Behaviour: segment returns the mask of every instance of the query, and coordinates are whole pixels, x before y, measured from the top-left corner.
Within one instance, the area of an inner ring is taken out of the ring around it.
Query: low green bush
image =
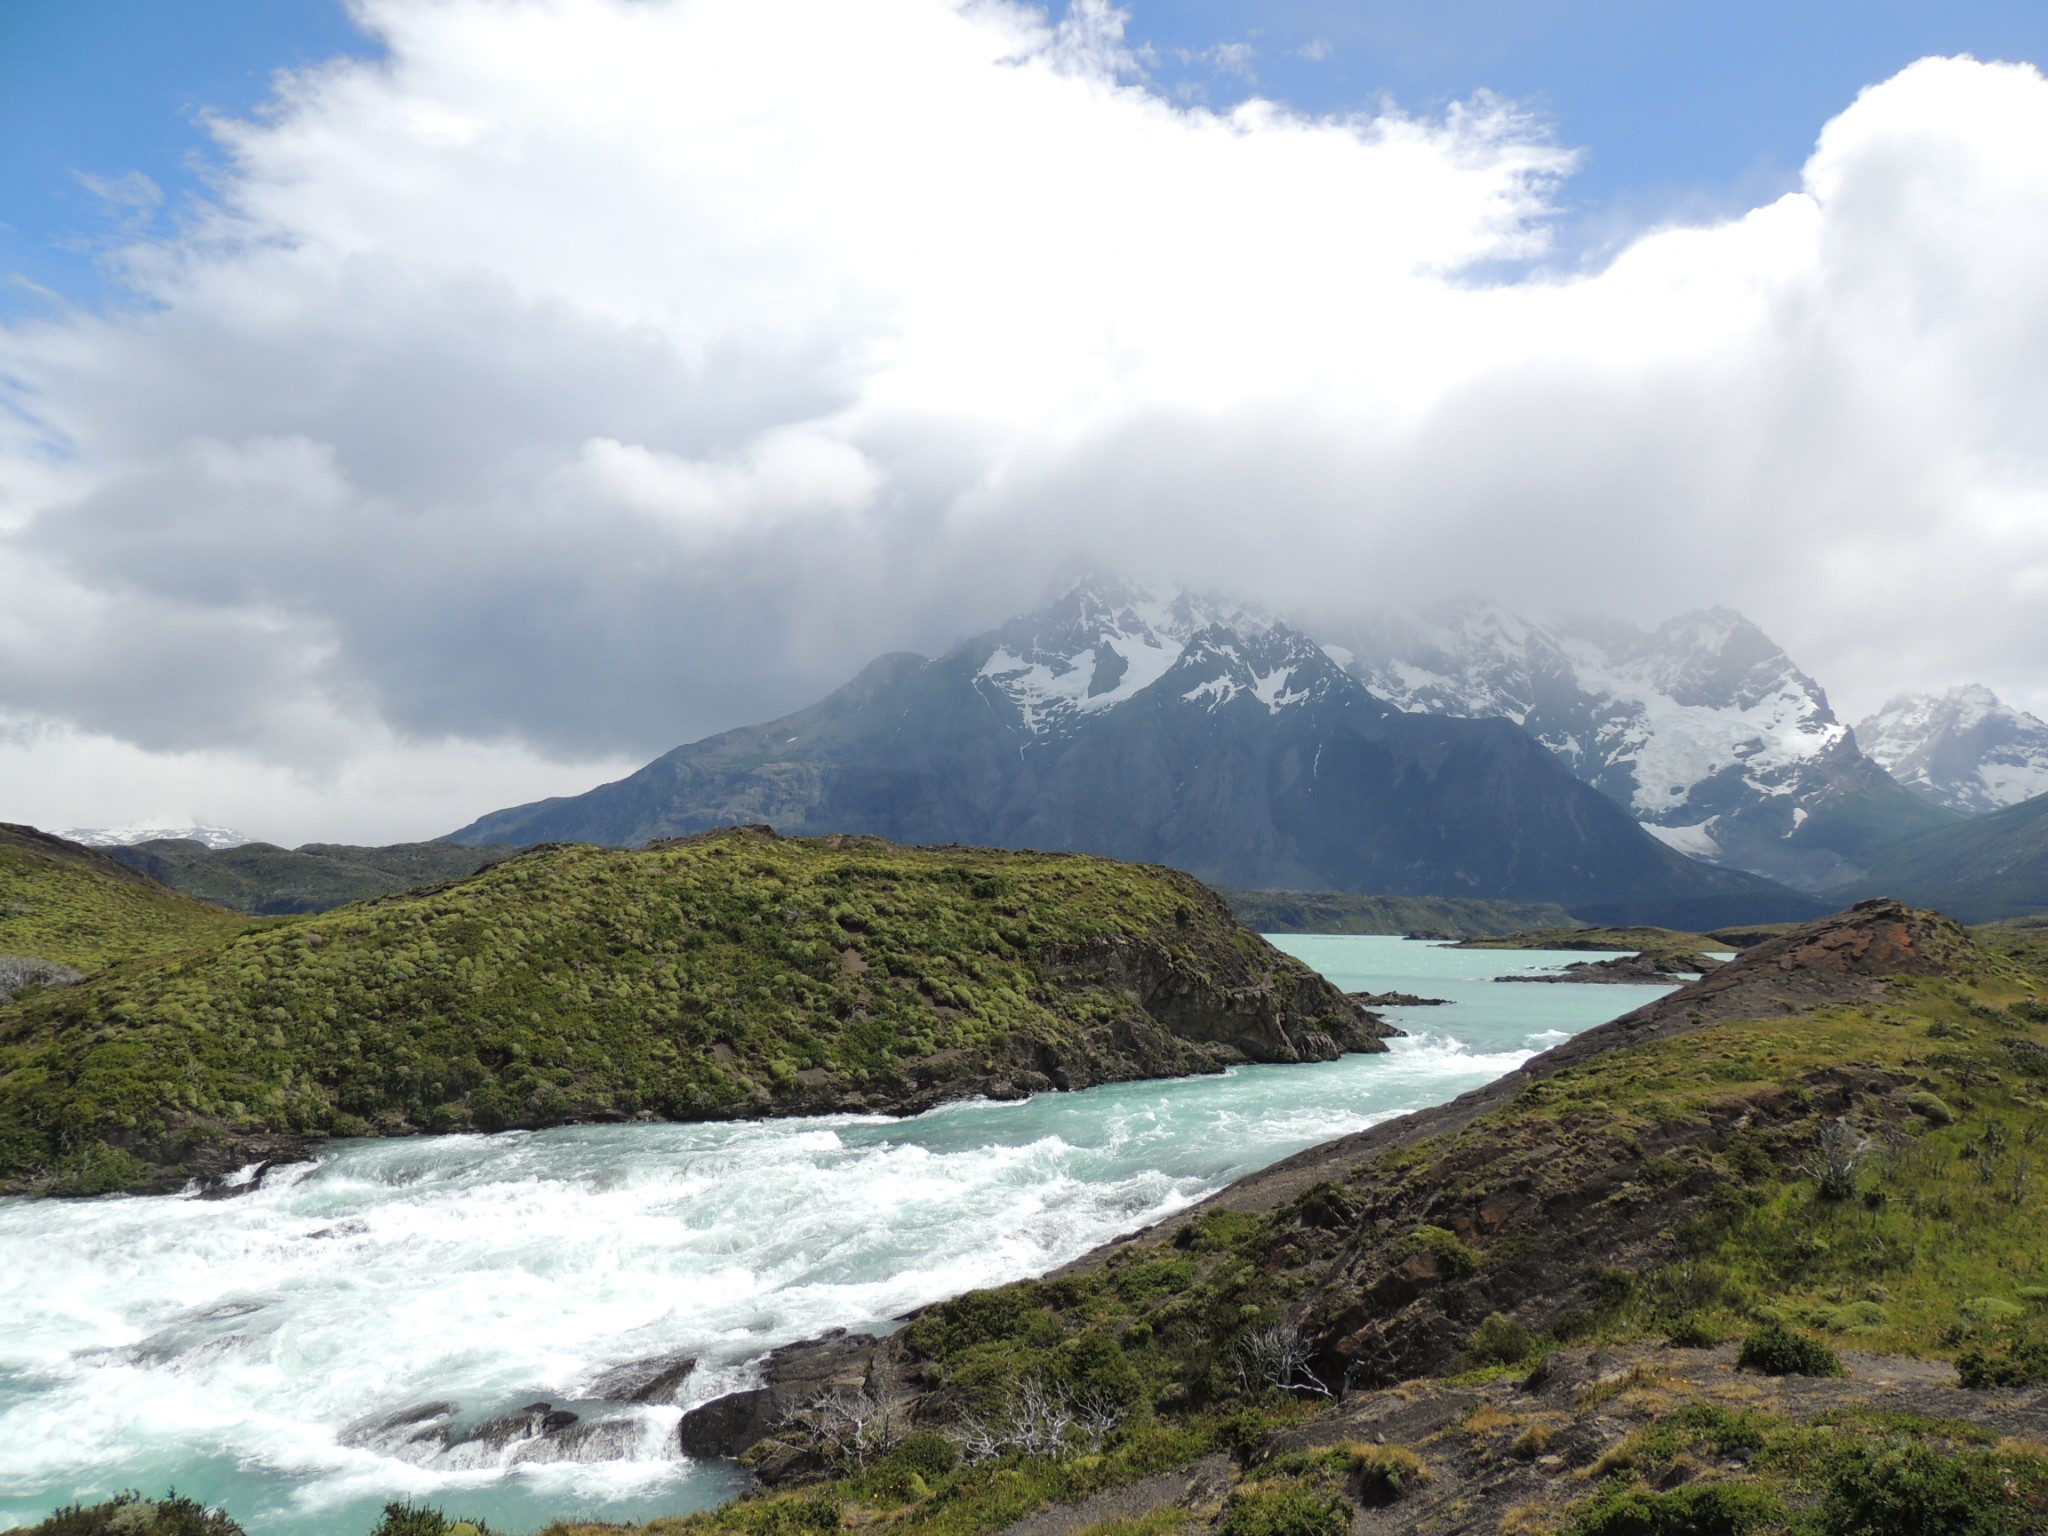
[[[2006,1388],[2048,1384],[2048,1339],[2024,1336],[1971,1346],[1959,1355],[1956,1362],[1961,1385],[1971,1388]]]
[[[1780,1527],[1785,1517],[1784,1505],[1769,1490],[1744,1482],[1699,1482],[1666,1492],[1654,1492],[1636,1481],[1616,1479],[1586,1504],[1575,1511],[1563,1528],[1563,1536],[1736,1536]]]
[[[1528,1358],[1534,1347],[1534,1338],[1525,1326],[1501,1313],[1487,1315],[1468,1342],[1466,1349],[1467,1358],[1475,1365],[1515,1365]]]
[[[888,1460],[928,1479],[942,1477],[954,1470],[962,1457],[956,1444],[944,1435],[929,1431],[917,1431],[905,1437],[890,1454]]]
[[[1215,1536],[1348,1536],[1351,1526],[1351,1507],[1342,1496],[1322,1489],[1312,1478],[1281,1477],[1263,1480],[1242,1486],[1231,1493]]]
[[[492,1536],[491,1528],[479,1519],[452,1519],[438,1508],[414,1505],[408,1501],[387,1503],[379,1522],[372,1530],[371,1536]]]
[[[1931,1091],[1919,1091],[1910,1095],[1907,1102],[1910,1109],[1934,1126],[1945,1126],[1952,1124],[1956,1117],[1952,1108],[1942,1099]]]
[[[1827,1345],[1795,1332],[1780,1323],[1769,1322],[1744,1339],[1736,1360],[1739,1368],[1769,1375],[1796,1375],[1834,1378],[1843,1374],[1839,1359]]]
[[[1477,1272],[1482,1257],[1450,1230],[1432,1225],[1422,1225],[1413,1230],[1406,1240],[1411,1249],[1433,1255],[1448,1275],[1463,1276]]]
[[[2048,1528],[2048,1460],[2031,1455],[1983,1449],[1952,1451],[1904,1439],[1852,1447],[1829,1459],[1824,1468],[1824,1493],[1813,1517],[1822,1536],[2035,1536]]]

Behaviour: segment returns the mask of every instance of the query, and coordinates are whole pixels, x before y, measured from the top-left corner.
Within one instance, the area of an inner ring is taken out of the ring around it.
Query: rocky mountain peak
[[[1213,624],[1191,636],[1174,668],[1162,682],[1163,689],[1213,712],[1239,699],[1254,701],[1269,713],[1326,699],[1335,691],[1357,687],[1313,639],[1277,621],[1260,633],[1248,634],[1224,624]]]
[[[1083,718],[1123,703],[1168,675],[1195,637],[1215,630],[1244,646],[1259,640],[1276,626],[1272,617],[1251,606],[1213,595],[1154,588],[1109,577],[1092,576],[1077,583],[1047,605],[1011,620],[974,646],[986,645],[988,653],[980,665],[975,685],[1014,704],[1026,729],[1036,736],[1071,732]]]
[[[1997,810],[2048,790],[2048,723],[2005,704],[1983,685],[1963,685],[1940,695],[1909,693],[1894,697],[1875,715],[1857,724],[1856,737],[1864,752],[1915,793],[1930,802],[1973,813]]]
[[[1684,707],[1750,710],[1776,696],[1803,696],[1811,707],[1803,712],[1812,723],[1823,726],[1836,723],[1822,688],[1794,664],[1784,650],[1759,627],[1734,610],[1719,607],[1682,614],[1660,626],[1650,637],[1650,648],[1656,659],[1654,675],[1662,692]]]

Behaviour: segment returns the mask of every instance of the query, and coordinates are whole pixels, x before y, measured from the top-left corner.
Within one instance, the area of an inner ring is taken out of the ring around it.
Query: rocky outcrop
[[[1638,954],[1606,960],[1573,962],[1556,971],[1533,974],[1503,976],[1497,979],[1505,982],[1547,984],[1586,984],[1681,985],[1691,982],[1699,974],[1717,968],[1718,962],[1703,959],[1699,973],[1688,973],[1674,969],[1669,963],[1651,955]]]
[[[684,1454],[694,1457],[736,1456],[758,1442],[800,1410],[829,1395],[867,1392],[876,1363],[877,1338],[835,1329],[820,1337],[776,1350],[760,1362],[760,1384],[722,1397],[686,1413],[678,1428],[678,1444]]]

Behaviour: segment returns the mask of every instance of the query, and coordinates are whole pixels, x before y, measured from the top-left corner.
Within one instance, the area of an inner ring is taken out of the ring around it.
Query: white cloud
[[[1311,121],[1257,100],[1226,114],[1177,109],[1143,87],[1112,10],[1086,5],[1059,28],[1000,1],[362,0],[390,56],[296,74],[260,120],[221,123],[220,201],[123,256],[138,305],[0,332],[0,581],[0,708],[68,739],[211,761],[305,837],[347,820],[393,836],[439,832],[523,786],[578,789],[615,763],[808,701],[882,649],[936,646],[1004,615],[1077,557],[1158,567],[1303,610],[1469,589],[1650,617],[1711,600],[1744,606],[1854,709],[1896,689],[1979,678],[2041,712],[2047,566],[2048,85],[2030,68],[1929,60],[1866,92],[1822,133],[1802,191],[1729,224],[1654,232],[1597,275],[1483,281],[1493,262],[1541,259],[1548,197],[1573,160],[1512,106],[1483,97],[1433,121],[1386,114]],[[460,806],[395,791],[409,756],[501,764]],[[8,783],[57,796],[89,748],[14,750]],[[150,808],[251,822],[219,800]],[[359,810],[371,793],[411,806],[416,823]],[[61,820],[131,820],[128,799]]]

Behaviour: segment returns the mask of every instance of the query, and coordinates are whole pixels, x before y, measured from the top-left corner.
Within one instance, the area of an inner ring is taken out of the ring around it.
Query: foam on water
[[[257,1536],[362,1533],[388,1498],[428,1498],[522,1531],[564,1514],[623,1519],[702,1506],[730,1493],[735,1474],[678,1457],[673,1429],[684,1407],[730,1389],[766,1349],[837,1326],[870,1327],[961,1290],[1043,1272],[1296,1150],[1480,1085],[1569,1033],[1641,1003],[1651,989],[1502,986],[1491,978],[1567,957],[1446,949],[1396,940],[1310,937],[1279,940],[1344,986],[1451,997],[1451,1007],[1392,1011],[1413,1034],[1384,1055],[940,1109],[908,1121],[852,1116],[701,1126],[638,1125],[342,1144],[318,1162],[275,1172],[240,1197],[0,1203],[0,1524],[37,1519],[58,1503],[133,1487],[225,1502]],[[607,1401],[597,1383],[617,1366],[684,1356],[701,1360],[674,1404]],[[572,1435],[462,1440],[466,1431],[539,1400],[583,1415]]]

